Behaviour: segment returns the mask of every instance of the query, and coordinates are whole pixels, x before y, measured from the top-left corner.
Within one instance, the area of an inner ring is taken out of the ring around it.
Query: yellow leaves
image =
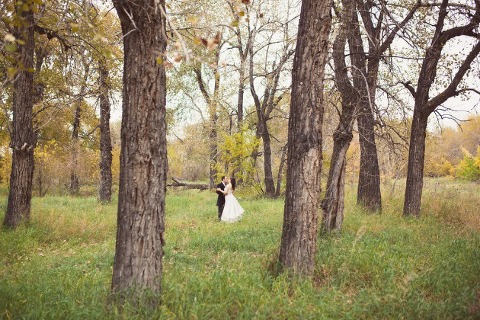
[[[73,23],[71,23],[70,26],[72,32],[77,33],[80,29],[79,24]],[[95,36],[97,36],[96,34]]]
[[[16,9],[15,8],[13,2],[9,2],[6,6],[7,11],[12,12]]]
[[[95,34],[93,38],[93,41],[98,41],[106,43],[108,43],[108,39],[104,36],[102,34],[96,33]]]
[[[40,10],[38,5],[36,5],[31,8],[32,12],[36,14],[37,12],[38,14]]]
[[[480,153],[479,155],[480,148],[477,149],[477,154],[475,158],[467,149],[462,147],[462,151],[464,155],[463,159],[460,162],[456,168],[456,174],[457,178],[459,178],[471,181],[475,181],[480,180]]]
[[[193,40],[194,44],[195,45],[197,46],[202,45],[202,41],[201,38],[197,37],[196,36]]]
[[[10,80],[14,78],[17,72],[17,69],[13,67],[9,67],[8,69],[7,67],[7,76]]]
[[[234,20],[230,22],[230,26],[235,28],[239,27],[241,20],[244,19],[247,21],[249,20],[248,15],[247,17],[246,7],[244,7],[247,6],[251,4],[251,0],[244,0],[238,1],[232,2],[231,1],[231,5],[233,5],[233,9],[235,13],[235,18]],[[262,18],[264,13],[260,13],[260,18]],[[241,4],[246,5],[244,6]]]
[[[478,167],[479,169],[480,167],[480,145],[477,149],[477,154],[474,160],[475,160],[474,165]]]
[[[155,60],[157,65],[162,65],[166,68],[168,68],[172,67],[172,63],[171,63],[163,58],[162,56],[157,56]]]
[[[199,21],[198,17],[194,16],[189,16],[187,19],[188,22],[193,25],[197,25]]]
[[[21,7],[21,11],[26,12],[30,11],[30,5],[28,3],[24,3]]]

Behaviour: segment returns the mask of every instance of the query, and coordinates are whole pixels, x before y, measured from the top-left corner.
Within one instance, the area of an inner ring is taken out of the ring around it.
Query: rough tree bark
[[[279,261],[282,268],[290,271],[294,274],[309,276],[313,273],[317,239],[318,221],[318,213],[321,187],[322,141],[323,101],[323,82],[325,65],[328,54],[328,39],[331,23],[331,1],[303,0],[302,5],[298,30],[297,45],[294,58],[292,77],[292,93],[289,122],[286,195]]]
[[[328,177],[325,196],[321,203],[323,216],[322,223],[322,232],[329,232],[335,230],[340,230],[343,222],[344,196],[344,187],[346,164],[346,154],[353,137],[352,131],[359,99],[358,95],[358,91],[354,88],[349,79],[348,72],[345,60],[345,49],[347,38],[352,37],[351,26],[352,17],[354,14],[354,6],[352,1],[348,0],[343,0],[343,5],[341,29],[334,42],[333,48],[334,70],[337,87],[340,93],[342,100],[342,107],[339,122],[333,136],[334,144],[331,160],[331,164]]]
[[[100,173],[99,200],[102,202],[110,202],[112,194],[112,172],[111,168],[112,162],[112,147],[110,131],[110,112],[109,89],[108,79],[109,75],[108,69],[100,62],[99,69],[100,76],[99,81],[100,93],[99,97],[100,103]]]
[[[360,148],[360,166],[357,196],[357,203],[374,212],[381,210],[380,175],[374,130],[373,103],[371,93],[375,92],[375,88],[370,89],[367,80],[367,57],[366,57],[357,14],[351,14],[351,30],[348,39],[351,54],[352,68],[352,75],[353,85],[359,93],[359,102],[357,118]],[[354,10],[357,10],[356,3],[353,2]]]
[[[404,215],[407,216],[412,215],[419,216],[420,212],[421,201],[423,185],[424,160],[425,154],[425,141],[429,114],[417,109],[414,112],[411,132],[408,163],[406,187],[404,203]]]
[[[415,99],[410,141],[406,184],[403,215],[408,216],[420,216],[423,181],[426,130],[429,116],[439,106],[451,97],[455,96],[468,89],[457,90],[458,86],[472,63],[480,55],[480,44],[477,31],[480,21],[480,1],[475,1],[475,9],[465,13],[466,6],[463,10],[465,15],[466,24],[444,30],[445,22],[450,10],[454,15],[454,7],[448,9],[448,0],[443,0],[440,9],[430,46],[427,48],[418,79],[416,90],[407,83],[405,84]],[[434,97],[430,99],[430,90],[436,79],[437,67],[445,45],[449,40],[461,36],[470,36],[476,41],[468,54],[461,62],[457,71],[446,88]]]
[[[150,0],[146,1],[134,0],[126,1],[112,0],[121,22],[124,44],[124,65],[120,173],[116,244],[112,283],[112,292],[119,296],[121,301],[126,298],[137,301],[147,292],[152,293],[153,304],[158,303],[161,290],[162,272],[163,238],[164,229],[167,162],[166,145],[166,77],[164,65],[166,44],[164,0]]]
[[[21,39],[24,43],[17,42],[18,49],[17,53],[16,62],[17,73],[13,86],[13,120],[12,124],[13,128],[10,146],[12,149],[12,163],[7,211],[3,223],[5,227],[14,228],[23,223],[27,223],[30,218],[30,209],[32,192],[34,165],[34,151],[36,143],[36,139],[33,127],[32,115],[34,94],[34,84],[33,79],[34,75],[32,71],[34,64],[34,23],[33,3],[27,2],[28,8],[21,7],[21,12],[16,12],[19,23],[14,29],[14,35],[16,39]]]

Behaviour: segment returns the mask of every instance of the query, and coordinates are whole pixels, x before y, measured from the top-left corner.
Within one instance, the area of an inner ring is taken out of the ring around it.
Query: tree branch
[[[428,102],[426,108],[430,113],[434,111],[436,107],[437,107],[451,97],[459,93],[460,92],[455,90],[465,74],[470,68],[470,66],[473,61],[480,53],[480,41],[478,41],[465,59],[455,75],[453,79],[447,88],[442,92]]]

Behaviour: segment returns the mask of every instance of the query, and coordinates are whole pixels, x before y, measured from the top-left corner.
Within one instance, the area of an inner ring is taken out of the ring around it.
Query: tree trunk
[[[415,216],[419,216],[420,212],[423,183],[424,162],[425,154],[425,148],[426,130],[428,119],[428,115],[423,115],[422,112],[414,111],[409,148],[409,152],[407,176],[406,185],[403,215],[407,216],[411,215]]]
[[[263,127],[262,137],[263,143],[264,168],[265,182],[265,188],[266,196],[273,198],[275,195],[275,188],[272,167],[272,157],[271,146],[270,135],[268,131],[267,123],[265,121],[262,127]]]
[[[31,5],[28,11],[16,12],[24,18],[22,25],[14,28],[15,38],[24,40],[24,44],[17,43],[18,48],[17,55],[17,73],[13,88],[13,130],[11,138],[12,158],[12,163],[7,211],[3,223],[5,227],[15,228],[22,223],[28,222],[30,218],[30,209],[32,192],[34,165],[34,151],[36,142],[32,118],[34,85],[33,80],[34,75],[32,71],[33,67],[34,53],[34,15],[32,9]]]
[[[220,76],[218,70],[214,69],[215,76],[213,98],[207,90],[207,86],[203,79],[201,64],[197,64],[194,70],[196,77],[197,83],[207,105],[208,105],[209,121],[210,126],[209,131],[209,147],[210,155],[209,162],[210,160],[209,169],[209,185],[211,189],[215,187],[217,176],[217,166],[218,160],[217,156],[218,152],[218,134],[217,129],[218,115],[218,111],[217,109],[220,84]],[[216,48],[216,56],[217,68],[218,68],[220,49]]]
[[[112,194],[112,171],[111,167],[112,163],[112,147],[110,131],[110,105],[109,96],[108,73],[108,69],[102,64],[100,64],[99,73],[100,71],[100,94],[99,98],[100,102],[100,158],[100,175],[99,200],[102,202],[110,202]]]
[[[78,160],[80,148],[79,132],[80,128],[81,116],[81,109],[84,99],[87,88],[87,82],[89,74],[89,65],[86,59],[85,53],[83,53],[82,59],[84,70],[84,77],[82,81],[78,97],[75,104],[75,112],[74,119],[72,127],[72,142],[71,167],[70,190],[71,195],[78,195],[80,188],[80,184],[78,174]]]
[[[359,134],[360,152],[360,166],[357,197],[357,203],[365,207],[373,213],[381,210],[380,176],[377,151],[375,140],[373,110],[373,98],[370,93],[375,92],[375,88],[369,88],[367,65],[367,59],[360,30],[360,26],[357,14],[358,8],[356,8],[357,3],[353,1],[353,6],[354,12],[351,16],[351,31],[348,38],[351,55],[352,66],[354,67],[352,71],[353,84],[359,94],[357,99],[358,107],[357,121]]]
[[[249,47],[250,60],[249,71],[250,89],[254,102],[258,119],[256,133],[256,137],[258,140],[261,136],[263,143],[264,171],[265,193],[267,197],[275,197],[275,187],[272,169],[272,161],[271,140],[267,123],[274,108],[282,99],[283,93],[276,97],[277,94],[279,81],[283,66],[289,58],[294,52],[293,50],[284,50],[282,55],[277,65],[277,60],[273,61],[272,70],[266,77],[273,77],[266,85],[262,99],[258,95],[255,88],[254,65],[254,51],[252,46]],[[252,154],[254,165],[259,154],[256,149]]]
[[[39,197],[44,197],[46,194],[48,188],[45,186],[44,185],[44,180],[45,178],[43,172],[45,164],[45,161],[42,159],[35,163],[35,167],[38,171],[37,176],[37,181]]]
[[[157,62],[159,57],[164,60],[166,42],[164,8],[164,1],[151,0],[145,1],[134,0],[128,1],[112,0],[121,22],[124,44],[124,65],[120,173],[116,245],[112,282],[112,292],[120,295],[120,301],[127,298],[138,302],[146,292],[153,293],[151,302],[155,304],[159,302],[158,298],[161,291],[162,273],[163,239],[164,227],[167,164],[166,131],[166,78],[164,65]]]
[[[277,182],[276,186],[275,197],[279,197],[281,193],[281,189],[283,172],[286,159],[287,147],[286,145],[282,148],[282,152],[279,167],[277,178]]]
[[[218,146],[217,137],[217,123],[218,117],[215,110],[215,113],[210,115],[210,125],[209,140],[210,158],[210,162],[209,185],[211,189],[215,186],[217,177],[217,167],[216,169],[217,161]]]
[[[448,22],[449,6],[448,0],[443,0],[440,6],[436,23],[435,33],[432,38],[430,46],[426,50],[419,75],[416,90],[410,86],[406,85],[415,99],[414,111],[409,149],[408,167],[403,214],[407,216],[412,215],[418,217],[420,213],[423,184],[426,130],[429,115],[450,98],[459,94],[464,90],[457,90],[460,83],[480,53],[480,43],[477,38],[474,46],[470,47],[469,52],[465,57],[459,59],[458,69],[444,90],[440,92],[434,97],[430,97],[430,91],[435,81],[439,62],[444,47],[449,40],[462,36],[479,37],[473,30],[478,29],[480,18],[480,1],[475,1],[475,7],[470,7],[471,12],[466,11],[464,18],[465,25],[457,26],[444,30],[446,19]]]
[[[369,102],[364,102],[357,117],[358,128],[359,132],[360,152],[360,167],[357,196],[357,203],[363,206],[373,212],[381,212],[381,206],[380,175],[376,145],[375,141],[373,113],[372,113]]]
[[[279,258],[280,265],[296,274],[309,276],[313,274],[318,224],[318,214],[321,186],[322,142],[323,102],[323,82],[325,65],[328,54],[328,39],[331,23],[331,1],[304,0],[302,4],[292,76],[292,92],[289,121],[286,196],[282,234]]]
[[[340,123],[334,134],[334,146],[331,161],[331,165],[328,178],[326,194],[321,204],[323,212],[322,229],[323,232],[329,232],[335,230],[340,230],[343,222],[344,212],[343,214],[344,204],[344,186],[346,166],[346,154],[350,145],[353,135],[351,129],[342,130],[343,123]]]
[[[79,179],[77,174],[78,168],[79,141],[79,132],[81,113],[81,102],[77,101],[76,104],[74,119],[72,129],[71,163],[70,174],[70,194],[75,195],[79,193],[80,186]]]
[[[241,57],[240,67],[239,74],[239,83],[238,87],[237,108],[237,128],[238,132],[242,132],[243,118],[243,106],[244,96],[245,86],[244,82],[245,74],[245,60],[244,62],[242,55]]]
[[[347,40],[355,36],[357,26],[351,24],[355,16],[355,6],[353,1],[343,0],[342,23],[340,30],[335,39],[333,46],[333,51],[334,69],[336,81],[342,100],[342,107],[339,122],[333,136],[334,144],[326,190],[326,194],[322,202],[323,217],[322,222],[322,232],[328,232],[335,230],[340,230],[343,222],[344,198],[344,187],[346,164],[346,154],[353,137],[352,133],[354,121],[356,116],[359,100],[359,92],[353,86],[350,80],[348,70],[345,59],[345,48]]]

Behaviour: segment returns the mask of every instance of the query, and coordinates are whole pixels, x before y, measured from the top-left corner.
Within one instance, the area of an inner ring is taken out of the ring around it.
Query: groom
[[[218,191],[215,192],[218,194],[217,202],[216,204],[218,208],[218,219],[221,220],[223,209],[225,205],[225,196],[222,192]],[[222,191],[224,190],[227,183],[227,178],[224,176],[222,176],[222,180],[216,187],[216,189],[221,189]]]

